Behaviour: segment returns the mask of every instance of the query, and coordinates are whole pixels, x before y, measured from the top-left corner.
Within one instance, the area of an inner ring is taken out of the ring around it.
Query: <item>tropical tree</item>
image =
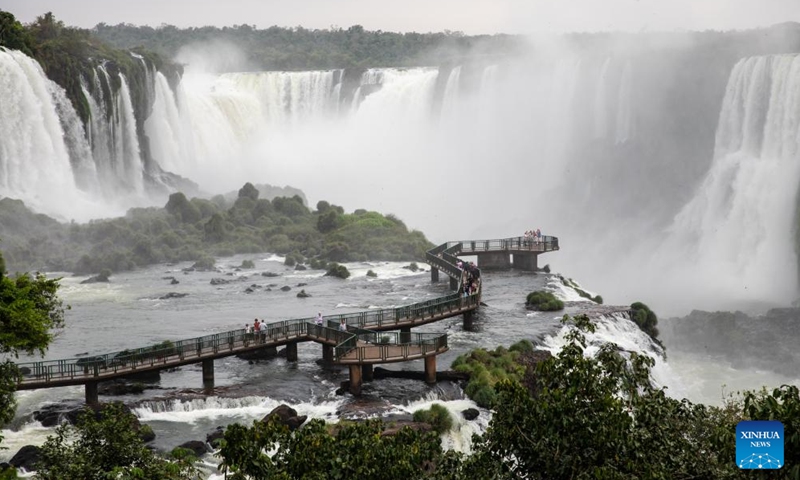
[[[95,411],[88,407],[80,416],[75,425],[63,424],[56,429],[55,435],[49,437],[40,450],[40,457],[37,463],[37,478],[44,480],[100,480],[104,479],[181,480],[196,478],[198,473],[194,465],[194,458],[188,450],[176,449],[169,460],[161,457],[145,446],[140,434],[140,427],[137,418],[120,403],[106,404],[103,409]]]

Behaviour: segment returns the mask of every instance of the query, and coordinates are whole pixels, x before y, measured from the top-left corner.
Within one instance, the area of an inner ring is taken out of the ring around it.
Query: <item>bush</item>
[[[413,414],[414,421],[426,423],[430,424],[437,433],[442,434],[450,430],[453,425],[453,420],[447,408],[440,404],[434,402],[429,409],[416,410]]]
[[[295,266],[296,265],[296,261],[293,255],[287,255],[285,258],[284,266],[285,265],[291,267]]]
[[[641,302],[634,302],[630,307],[631,309],[630,314],[631,320],[635,322],[643,332],[647,333],[652,338],[657,341],[658,333],[657,324],[658,320],[656,314],[646,305]]]
[[[509,349],[510,352],[518,352],[523,353],[532,352],[534,349],[533,344],[528,340],[524,339],[512,345]]]
[[[367,271],[366,275],[367,277],[376,278],[378,275],[371,269]]]
[[[536,291],[529,293],[526,299],[526,306],[530,309],[542,311],[555,311],[562,310],[564,306],[563,302],[554,296],[552,293],[543,291]]]
[[[203,271],[214,270],[215,260],[213,257],[207,256],[203,256],[194,263],[192,267],[194,269]]]
[[[246,269],[251,269],[255,268],[255,263],[251,260],[244,260],[239,267],[239,268]]]
[[[332,276],[337,277],[342,279],[346,279],[351,275],[347,268],[343,265],[338,264],[334,262],[334,263],[330,264],[327,272],[324,276]]]

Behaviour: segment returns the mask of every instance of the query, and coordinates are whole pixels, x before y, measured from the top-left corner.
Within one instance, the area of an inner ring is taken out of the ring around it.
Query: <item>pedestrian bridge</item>
[[[487,253],[497,254],[542,253],[558,249],[558,241],[553,237],[545,237],[549,241],[533,245],[518,237],[509,239],[450,242],[437,246],[426,253],[426,262],[430,264],[432,281],[438,281],[439,270],[450,276],[450,287],[457,292],[434,299],[394,308],[375,309],[352,313],[328,316],[322,325],[317,325],[312,317],[269,323],[266,332],[250,333],[240,329],[177,341],[165,341],[157,345],[86,357],[23,363],[17,364],[21,374],[16,388],[22,390],[85,384],[87,403],[98,403],[97,382],[202,362],[204,387],[213,391],[214,359],[286,345],[288,361],[297,361],[297,342],[312,341],[321,344],[323,360],[329,364],[347,365],[350,370],[350,391],[355,394],[360,393],[362,380],[372,380],[372,365],[425,359],[426,382],[436,383],[436,356],[448,350],[447,335],[440,333],[412,333],[411,328],[463,314],[465,323],[471,322],[472,314],[480,306],[481,290],[465,297],[461,292],[466,275],[458,265],[458,254],[479,255]]]

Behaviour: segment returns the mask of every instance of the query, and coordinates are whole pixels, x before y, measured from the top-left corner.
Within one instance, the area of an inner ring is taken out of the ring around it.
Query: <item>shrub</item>
[[[208,256],[204,256],[195,261],[192,268],[196,270],[213,270],[215,263],[215,258]]]
[[[338,264],[334,262],[330,264],[327,272],[324,276],[332,276],[344,279],[348,278],[351,275],[347,268],[343,265]]]
[[[533,344],[528,340],[524,339],[512,345],[509,349],[510,352],[518,352],[522,353],[531,352],[534,350]]]
[[[447,408],[440,404],[435,403],[431,405],[430,409],[425,410],[425,409],[418,410],[413,413],[413,417],[414,421],[428,423],[433,427],[433,430],[440,434],[447,432],[453,427],[453,420]]]
[[[530,309],[542,311],[555,311],[562,310],[564,306],[563,302],[554,296],[552,293],[543,291],[534,291],[529,294],[526,299],[526,306]]]
[[[367,277],[376,278],[378,275],[371,269],[367,271],[366,275]]]
[[[630,314],[631,320],[635,322],[639,327],[643,331],[655,340],[657,340],[658,334],[657,324],[658,320],[656,314],[646,305],[641,302],[634,302],[630,307],[631,309]]]
[[[246,269],[251,269],[255,268],[255,263],[251,260],[244,260],[239,267],[239,268]]]

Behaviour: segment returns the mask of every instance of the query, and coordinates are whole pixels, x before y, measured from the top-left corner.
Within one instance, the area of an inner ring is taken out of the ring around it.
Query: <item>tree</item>
[[[57,428],[54,436],[50,436],[40,450],[40,458],[37,464],[37,478],[44,480],[133,479],[150,480],[181,480],[197,477],[197,472],[193,465],[194,458],[185,451],[174,452],[171,460],[163,459],[146,447],[140,435],[138,419],[120,403],[106,404],[102,410],[95,411],[88,407],[80,416],[75,425],[64,424]]]
[[[258,200],[259,195],[259,191],[248,181],[238,192],[238,198],[249,198],[254,201]]]
[[[20,22],[16,20],[13,14],[0,10],[0,45],[4,46],[10,49],[19,50],[28,55],[32,55],[31,46],[31,39],[27,32]]]
[[[65,307],[57,295],[60,279],[48,279],[43,275],[38,273],[33,277],[26,273],[12,277],[6,276],[3,257],[0,252],[0,354],[18,356],[20,352],[31,354],[38,353],[43,354],[53,339],[53,330],[63,326]],[[16,403],[14,394],[19,376],[19,372],[15,364],[7,358],[0,366],[0,425],[5,424],[13,418],[16,408]]]
[[[237,424],[230,425],[226,430],[220,454],[223,460],[219,469],[232,480],[263,479],[353,479],[389,480],[421,478],[432,469],[442,454],[440,437],[434,432],[421,432],[405,427],[393,435],[384,435],[384,423],[380,420],[376,420],[338,425],[331,428],[336,433],[331,432],[323,420],[315,419],[293,433],[274,417],[268,423],[255,421],[250,428]]]

